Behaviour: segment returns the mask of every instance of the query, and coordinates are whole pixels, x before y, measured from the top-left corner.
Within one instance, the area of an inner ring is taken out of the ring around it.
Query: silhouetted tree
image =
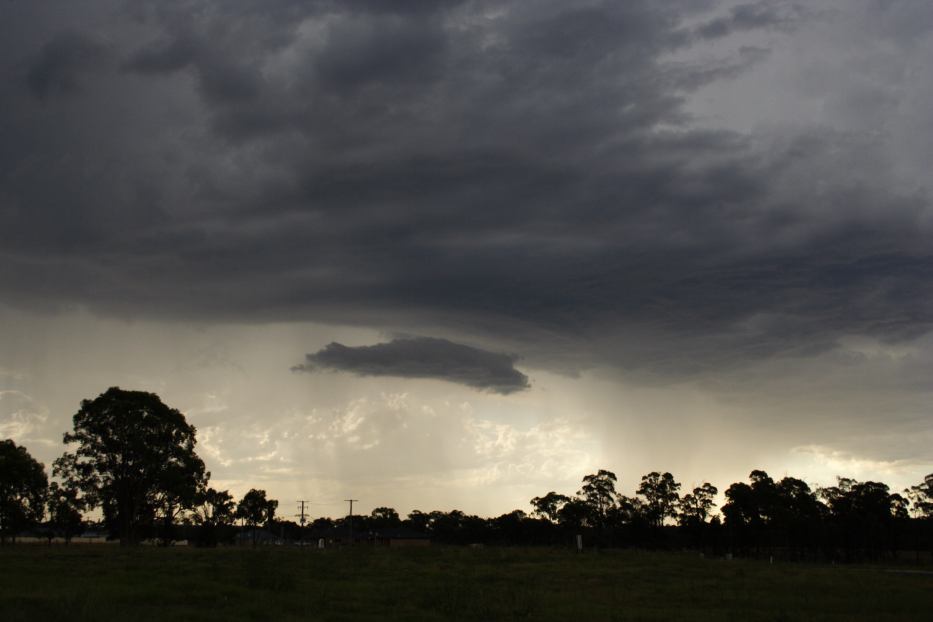
[[[667,472],[663,474],[652,472],[642,477],[637,493],[644,498],[649,520],[654,526],[661,527],[667,517],[674,517],[679,500],[679,490],[682,485],[675,481],[671,473]]]
[[[466,529],[465,528],[466,516],[461,510],[452,510],[449,512],[437,511],[433,511],[429,513],[428,529],[432,536],[436,537],[439,541],[453,543],[457,542],[464,543],[467,541]]]
[[[778,493],[776,484],[770,476],[763,470],[753,470],[749,475],[754,502],[757,508],[757,512],[761,520],[762,525],[770,524],[775,514],[778,503]]]
[[[82,513],[83,507],[77,490],[61,486],[54,481],[49,487],[47,503],[50,525],[61,534],[67,545],[74,536],[80,534],[84,526]]]
[[[707,522],[715,505],[714,499],[719,490],[710,483],[703,483],[702,485],[694,488],[692,492],[685,494],[680,500],[677,506],[676,513],[677,522],[684,534],[689,540],[693,546],[704,548],[709,542],[709,526]]]
[[[370,524],[372,529],[381,529],[397,527],[401,525],[401,521],[398,513],[395,509],[387,507],[378,507],[372,510],[370,517]]]
[[[897,493],[893,493],[890,495],[891,503],[891,508],[892,514],[895,519],[909,519],[909,511],[910,503],[908,499]]]
[[[560,509],[571,499],[566,496],[552,491],[541,497],[535,497],[529,502],[534,509],[533,513],[537,516],[544,518],[553,523],[558,522]]]
[[[877,558],[881,551],[893,545],[895,511],[898,504],[890,493],[887,485],[876,482],[861,482],[848,478],[838,478],[837,486],[821,489],[819,492],[826,502],[834,525],[838,531],[839,537],[847,559],[854,559],[866,555],[871,558]]]
[[[163,545],[167,545],[174,539],[174,524],[176,517],[185,511],[195,507],[200,500],[201,495],[207,486],[207,482],[210,476],[204,469],[204,464],[196,455],[187,460],[166,468],[163,474],[163,485],[153,497],[153,504],[156,516],[161,526],[161,541]]]
[[[219,491],[209,487],[198,494],[197,503],[194,509],[195,522],[199,524],[210,524],[219,525],[232,523],[235,511],[235,504],[232,495],[226,490]]]
[[[730,485],[725,492],[726,502],[722,508],[722,513],[725,519],[725,525],[729,538],[730,550],[741,549],[748,545],[755,530],[761,527],[761,517],[758,511],[758,506],[751,486],[742,482],[737,482]]]
[[[772,541],[787,547],[797,557],[803,550],[816,551],[821,538],[824,518],[828,511],[805,481],[791,477],[785,477],[774,485],[774,501],[769,520],[769,526],[773,532]]]
[[[0,441],[0,544],[5,543],[7,536],[12,536],[14,540],[17,533],[40,522],[44,514],[45,498],[48,484],[43,465],[34,459],[24,447],[18,446],[10,439]]]
[[[219,542],[227,541],[232,538],[231,526],[235,515],[235,505],[232,495],[226,490],[218,491],[212,488],[207,488],[199,492],[192,514],[193,522],[198,526],[197,535],[197,543],[202,546],[214,546]]]
[[[64,435],[64,443],[78,445],[73,452],[67,452],[54,462],[54,474],[62,478],[66,486],[82,493],[81,501],[87,508],[102,507],[105,521],[109,528],[119,534],[121,545],[137,543],[140,527],[151,522],[158,513],[172,515],[194,499],[195,493],[204,480],[204,465],[195,453],[195,430],[178,410],[168,407],[153,393],[123,390],[113,387],[93,400],[83,400],[80,409],[73,417],[74,431]]]
[[[605,525],[608,513],[614,507],[616,498],[615,485],[617,481],[616,475],[610,471],[601,469],[595,474],[586,475],[583,479],[583,486],[577,494],[585,503],[589,511],[588,518],[593,526],[600,527]]]
[[[715,505],[714,498],[718,493],[718,489],[714,486],[708,483],[703,483],[702,485],[693,489],[692,493],[687,494],[682,497],[678,505],[678,523],[684,526],[704,524],[710,515],[710,511]]]
[[[751,484],[735,483],[728,488],[725,494],[727,501],[722,508],[731,547],[743,548],[754,545],[757,554],[763,545],[772,548],[775,534],[775,518],[780,513],[781,493],[772,478],[763,470],[753,470],[749,477]],[[798,480],[793,481],[802,484],[807,486]],[[789,487],[792,480],[788,480]]]
[[[316,542],[321,539],[326,541],[335,537],[335,521],[328,517],[318,517],[308,523],[307,530],[302,534],[302,538],[310,538],[311,542]]]
[[[407,517],[404,523],[406,526],[420,532],[428,532],[431,518],[429,514],[418,510],[413,510]]]
[[[449,541],[463,544],[470,543],[487,543],[491,541],[494,529],[490,526],[492,522],[476,515],[469,515],[457,510],[450,512],[459,514],[459,533],[449,537]]]
[[[256,543],[256,528],[260,525],[271,526],[279,501],[267,498],[265,490],[257,489],[251,489],[246,493],[237,506],[235,517],[244,521],[245,525],[253,531],[253,542]]]
[[[648,525],[649,521],[649,512],[644,500],[637,497],[629,497],[618,493],[616,500],[615,522],[619,524],[639,523],[640,524]]]
[[[923,482],[904,491],[905,495],[909,500],[914,513],[917,517],[926,518],[933,518],[933,473],[926,475]]]
[[[577,531],[585,525],[592,512],[590,507],[585,500],[577,498],[572,498],[561,506],[557,513],[557,518],[560,525],[573,531]]]
[[[489,521],[492,532],[491,537],[492,541],[502,544],[533,544],[539,535],[536,528],[539,524],[539,520],[529,518],[522,510],[517,509]],[[544,523],[550,525],[546,520]]]

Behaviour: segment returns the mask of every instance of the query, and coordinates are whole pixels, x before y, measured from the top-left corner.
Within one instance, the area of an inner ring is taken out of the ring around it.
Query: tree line
[[[43,466],[11,440],[0,440],[0,543],[41,525],[50,538],[56,534],[68,541],[86,528],[85,514],[99,509],[106,532],[127,546],[152,538],[166,544],[181,538],[205,547],[233,541],[239,532],[255,538],[261,528],[291,540],[335,536],[344,541],[348,533],[365,540],[388,530],[405,529],[430,536],[433,541],[455,544],[567,545],[581,535],[590,546],[637,546],[663,548],[689,548],[741,555],[777,555],[794,559],[837,559],[847,561],[884,558],[908,550],[929,553],[933,544],[933,474],[899,494],[882,483],[839,478],[835,486],[812,489],[802,480],[788,476],[776,481],[763,471],[752,471],[747,482],[732,483],[724,492],[725,501],[716,513],[718,489],[708,482],[684,492],[671,473],[650,472],[642,477],[633,497],[618,493],[618,477],[608,469],[584,476],[575,495],[551,491],[530,500],[530,512],[516,510],[491,519],[454,511],[411,512],[403,520],[393,508],[378,507],[369,515],[333,519],[321,517],[306,525],[276,518],[277,502],[260,489],[251,489],[237,502],[228,491],[211,488],[209,473],[195,451],[196,431],[178,410],[166,406],[156,394],[113,387],[92,400],[83,400],[73,419],[73,430],[64,434],[65,453],[53,462],[51,484]]]

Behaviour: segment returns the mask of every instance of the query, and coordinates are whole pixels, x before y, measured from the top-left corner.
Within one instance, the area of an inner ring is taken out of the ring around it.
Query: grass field
[[[714,560],[686,554],[610,551],[582,553],[548,549],[465,548],[383,549],[359,548],[338,550],[141,548],[129,551],[106,545],[65,546],[19,545],[0,549],[0,620],[7,622],[54,620],[554,620],[564,621],[625,620],[930,620],[933,613],[933,575],[889,573],[879,566],[838,566]]]

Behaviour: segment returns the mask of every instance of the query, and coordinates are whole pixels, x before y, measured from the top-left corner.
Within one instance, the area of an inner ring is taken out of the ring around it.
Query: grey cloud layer
[[[506,343],[533,362],[592,359],[669,372],[688,372],[698,364],[730,365],[769,354],[819,352],[847,333],[896,340],[928,331],[933,314],[928,196],[893,173],[884,132],[805,127],[744,134],[705,127],[684,106],[695,90],[752,71],[767,61],[772,39],[817,19],[784,2],[446,2],[442,3],[249,1],[100,2],[75,10],[65,3],[7,3],[0,30],[0,291],[4,300],[33,305],[85,304],[107,313],[249,320],[312,319],[409,328],[427,324]],[[913,55],[930,36],[927,4],[850,2],[847,10],[884,25],[879,38],[907,24]],[[755,47],[728,37],[768,33]],[[717,54],[694,52],[713,41]]]
[[[298,366],[292,370],[313,372],[317,369],[349,372],[363,376],[388,376],[445,380],[496,393],[507,394],[529,388],[528,378],[513,367],[517,358],[505,354],[495,353],[437,338],[418,337],[394,339],[390,342],[368,346],[350,347],[334,342],[314,354],[308,354],[306,364]]]

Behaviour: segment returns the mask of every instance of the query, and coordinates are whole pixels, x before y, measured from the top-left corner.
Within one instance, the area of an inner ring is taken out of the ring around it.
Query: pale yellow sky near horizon
[[[355,376],[343,373],[293,373],[289,368],[331,341],[355,345],[385,341],[385,332],[314,324],[206,325],[101,318],[87,312],[29,313],[4,309],[0,341],[0,436],[14,439],[50,468],[81,399],[92,398],[111,386],[156,392],[198,429],[198,451],[212,474],[212,484],[239,496],[252,487],[263,488],[280,502],[280,514],[288,518],[297,499],[310,500],[312,516],[339,516],[346,512],[345,498],[360,499],[353,510],[366,513],[382,505],[402,512],[459,509],[472,514],[495,515],[516,509],[529,510],[528,500],[551,490],[574,494],[583,476],[605,467],[620,476],[619,492],[632,495],[642,475],[654,470],[672,472],[686,490],[707,480],[723,490],[758,467],[776,478],[791,474],[815,485],[833,484],[835,475],[883,481],[899,492],[933,470],[933,460],[924,457],[931,436],[912,396],[863,384],[861,392],[851,388],[860,377],[882,379],[876,368],[921,356],[930,343],[920,340],[914,350],[886,351],[863,340],[839,345],[836,354],[824,360],[770,361],[748,369],[677,382],[637,383],[620,370],[594,368],[574,377],[518,365],[533,381],[529,390],[509,395],[489,394],[444,381]]]

